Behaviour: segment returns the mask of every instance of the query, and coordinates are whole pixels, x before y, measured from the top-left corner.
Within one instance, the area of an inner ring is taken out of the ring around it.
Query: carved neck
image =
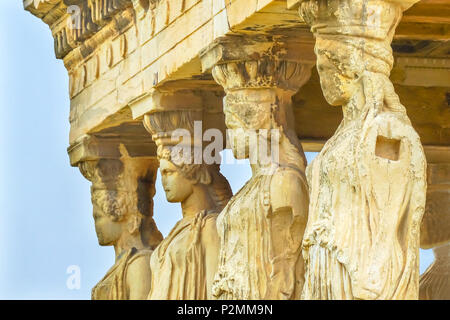
[[[366,103],[366,98],[365,98],[363,86],[361,81],[355,91],[355,92],[348,102],[342,106],[343,114],[343,122],[345,127],[348,126],[362,123],[370,109],[370,105]]]
[[[295,146],[289,141],[287,136],[281,131],[278,147],[278,152],[274,152],[272,157],[264,159],[265,160],[257,159],[251,162],[252,175],[254,176],[258,174],[264,170],[272,170],[278,167],[291,167],[299,170],[304,172],[306,165],[306,160],[302,150],[298,150],[296,146]]]
[[[207,211],[216,209],[216,206],[208,191],[209,186],[206,186],[202,184],[198,183],[199,184],[194,185],[192,194],[188,198],[181,202],[182,211],[183,219],[188,218],[193,218],[198,213],[203,210]]]
[[[117,262],[126,251],[134,247],[135,248],[139,250],[144,249],[144,246],[141,239],[140,240],[140,235],[139,233],[133,234],[129,234],[127,231],[126,233],[122,234],[121,238],[114,244],[115,256],[115,261]]]

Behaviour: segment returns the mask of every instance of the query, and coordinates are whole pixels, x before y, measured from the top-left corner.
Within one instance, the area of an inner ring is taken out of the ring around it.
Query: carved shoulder
[[[292,169],[285,169],[283,170],[278,170],[272,178],[270,186],[270,200],[273,212],[286,209],[291,208],[294,215],[301,215],[306,217],[309,203],[308,189],[305,177]]]

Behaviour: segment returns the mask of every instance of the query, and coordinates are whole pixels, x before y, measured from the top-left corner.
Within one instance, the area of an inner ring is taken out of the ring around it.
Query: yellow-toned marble
[[[306,268],[305,284],[302,299],[418,299],[420,225],[424,211],[426,194],[426,162],[420,139],[411,124],[389,78],[393,63],[392,50],[390,46],[394,33],[403,11],[416,1],[340,0],[319,1],[313,0],[303,2],[299,12],[311,26],[316,38],[317,67],[324,96],[331,105],[342,106],[343,119],[335,134],[327,142],[320,153],[308,167],[308,179],[310,186],[310,197],[309,218],[303,242],[303,252]]]
[[[252,169],[252,177],[230,201],[218,217],[217,224],[220,240],[220,255],[219,266],[213,287],[213,295],[219,299],[299,299],[303,284],[303,261],[301,255],[301,242],[307,219],[308,198],[306,178],[304,172],[306,161],[302,148],[295,134],[292,120],[291,97],[309,77],[312,63],[296,60],[294,56],[285,56],[285,44],[272,39],[247,39],[237,37],[224,40],[203,54],[204,65],[213,64],[213,78],[225,88],[224,110],[229,139],[234,156],[239,159],[249,158]],[[256,140],[250,137],[255,134]]]
[[[153,159],[130,158],[122,144],[121,149],[123,156],[119,159],[106,159],[92,160],[81,162],[79,166],[81,171],[86,178],[92,182],[91,190],[95,228],[98,238],[99,244],[103,246],[114,246],[116,258],[114,265],[92,290],[92,300],[114,300],[145,299],[150,289],[151,278],[149,260],[152,251],[162,239],[162,235],[158,230],[153,219],[153,198],[155,191],[154,183],[156,178],[157,162]]]
[[[431,266],[421,275],[420,282],[420,300],[450,300],[450,245],[449,243],[433,249],[435,257],[435,260]]]
[[[427,176],[428,183],[426,208],[421,227],[421,247],[425,249],[433,248],[435,260],[429,268],[421,275],[420,282],[420,299],[425,300],[450,300],[450,154],[446,154],[442,148],[434,148],[433,152],[428,157],[429,162]]]
[[[212,298],[211,289],[218,262],[219,242],[216,226],[217,215],[227,203],[232,194],[228,182],[219,170],[219,165],[195,164],[172,152],[175,142],[170,139],[171,131],[178,129],[185,129],[193,135],[194,131],[194,120],[201,120],[202,112],[179,110],[152,113],[145,116],[145,126],[153,134],[153,138],[158,146],[158,155],[163,186],[169,202],[181,203],[183,218],[173,228],[167,237],[161,243],[152,255],[150,263],[152,275],[151,290],[148,299],[172,299],[203,300]],[[192,156],[195,151],[192,147]]]
[[[449,289],[441,277],[447,273],[448,175],[441,173],[448,169],[450,149],[450,44],[450,4],[440,0],[90,0],[23,0],[24,8],[47,24],[54,38],[56,58],[62,59],[68,73],[70,108],[69,156],[72,166],[78,166],[91,182],[95,222],[100,244],[116,247],[116,263],[93,290],[93,299],[230,299],[299,299],[303,290],[304,298],[416,299],[419,291],[418,268],[419,224],[421,247],[436,249],[436,261],[421,279],[421,299],[441,298]],[[280,129],[279,158],[269,166],[256,157],[251,180],[227,203],[232,194],[217,165],[183,164],[169,154],[172,147],[163,134],[201,118],[204,128],[231,129],[231,147],[236,157],[247,158],[258,147],[247,142],[252,129]],[[181,203],[184,218],[175,225],[168,237],[156,248],[162,238],[150,216],[142,213],[151,210],[155,173],[159,164],[168,201]],[[303,150],[322,152],[308,168],[309,190],[306,181]],[[427,154],[429,188],[425,207],[425,161],[421,141]],[[312,47],[316,35],[317,71],[309,72],[316,61]],[[153,135],[153,140],[143,127],[142,122]],[[297,18],[300,6],[303,19]],[[331,108],[328,103],[343,108]]]

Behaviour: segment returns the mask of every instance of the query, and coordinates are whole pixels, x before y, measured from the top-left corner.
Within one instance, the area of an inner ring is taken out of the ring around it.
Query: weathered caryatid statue
[[[426,210],[421,225],[421,247],[425,249],[433,248],[435,260],[432,264],[420,278],[420,299],[427,300],[450,300],[450,152],[444,147],[431,147],[428,151],[428,173],[427,178],[428,182]]]
[[[284,60],[282,56],[286,48],[272,39],[264,41],[239,38],[220,44],[222,61],[216,62],[213,68],[214,79],[225,88],[226,95],[224,102],[225,122],[229,132],[229,141],[235,157],[239,159],[249,158],[252,169],[252,177],[245,185],[231,200],[219,216],[217,225],[221,241],[219,268],[213,288],[213,293],[217,299],[299,299],[303,282],[303,262],[301,256],[301,242],[307,219],[308,198],[306,178],[304,172],[306,163],[303,151],[293,129],[292,118],[291,97],[309,77],[312,64],[291,60]],[[213,47],[210,52],[205,54],[204,61],[208,61],[217,49]],[[241,52],[241,56],[232,59],[232,55]]]
[[[95,227],[98,238],[99,244],[103,246],[114,246],[116,257],[114,265],[92,290],[92,300],[113,300],[146,299],[150,288],[151,277],[149,263],[151,252],[163,239],[153,219],[153,197],[155,193],[155,183],[158,161],[154,158],[132,158],[128,156],[125,146],[121,145],[122,158],[112,159],[105,158],[96,160],[89,160],[78,163],[80,170],[86,178],[92,182],[91,190]]]
[[[403,11],[417,1],[334,0],[311,0],[301,3],[300,14],[311,27],[316,39],[317,67],[325,99],[333,106],[342,106],[344,118],[336,132],[309,166],[307,172],[310,189],[309,217],[303,244],[306,272],[303,299],[417,299],[419,290],[419,229],[425,206],[426,184],[426,162],[421,142],[395,92],[389,76],[394,61],[390,44]]]
[[[220,172],[220,164],[207,164],[203,161],[195,163],[194,159],[196,151],[202,152],[202,144],[195,145],[195,141],[190,139],[180,141],[171,134],[176,130],[187,130],[190,136],[194,138],[194,120],[202,121],[202,111],[172,110],[152,113],[145,115],[144,123],[158,146],[158,155],[163,186],[168,201],[181,203],[183,217],[175,226],[154,252],[151,258],[152,286],[148,299],[182,299],[195,300],[211,299],[211,289],[214,276],[216,272],[219,250],[219,240],[216,227],[217,216],[232,196],[232,192],[227,180]],[[188,153],[178,148],[184,144]]]

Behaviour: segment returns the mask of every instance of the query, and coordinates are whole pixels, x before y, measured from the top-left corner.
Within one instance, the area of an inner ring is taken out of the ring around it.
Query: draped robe
[[[279,214],[272,209],[270,188],[271,182],[275,175],[282,173],[289,177],[290,181],[297,180],[299,185],[303,186],[306,193],[306,177],[300,170],[289,167],[278,167],[275,172],[268,175],[261,172],[256,173],[230,201],[220,214],[217,223],[221,244],[218,270],[213,287],[213,293],[216,298],[223,300],[288,299],[299,299],[303,282],[303,262],[301,258],[301,237],[304,226],[303,221],[304,217],[299,210],[293,209],[288,215],[281,225],[276,226],[278,232],[274,232],[274,216]],[[284,249],[279,251],[274,249],[277,244]]]
[[[343,121],[335,134],[326,144],[321,152],[307,168],[307,175],[310,186],[310,197],[309,218],[304,237],[303,249],[306,271],[303,299],[418,299],[420,222],[425,208],[426,172],[426,163],[422,146],[419,138],[405,114],[388,111],[377,113],[367,104],[357,118]],[[380,136],[400,142],[398,160],[388,159],[376,154],[376,147]]]
[[[152,251],[146,249],[142,250],[138,250],[135,248],[131,248],[123,253],[122,255],[114,265],[92,290],[91,296],[93,300],[129,300],[129,294],[126,281],[128,267],[135,261],[140,258],[143,258],[149,262]]]
[[[150,262],[152,277],[152,281],[151,290],[148,298],[152,300],[203,300],[208,299],[209,294],[207,288],[208,279],[212,279],[216,271],[215,266],[206,263],[206,259],[215,257],[206,257],[207,254],[218,254],[218,240],[215,222],[217,217],[217,213],[207,213],[203,211],[192,217],[184,218],[178,222],[168,235],[155,250],[151,257]]]

